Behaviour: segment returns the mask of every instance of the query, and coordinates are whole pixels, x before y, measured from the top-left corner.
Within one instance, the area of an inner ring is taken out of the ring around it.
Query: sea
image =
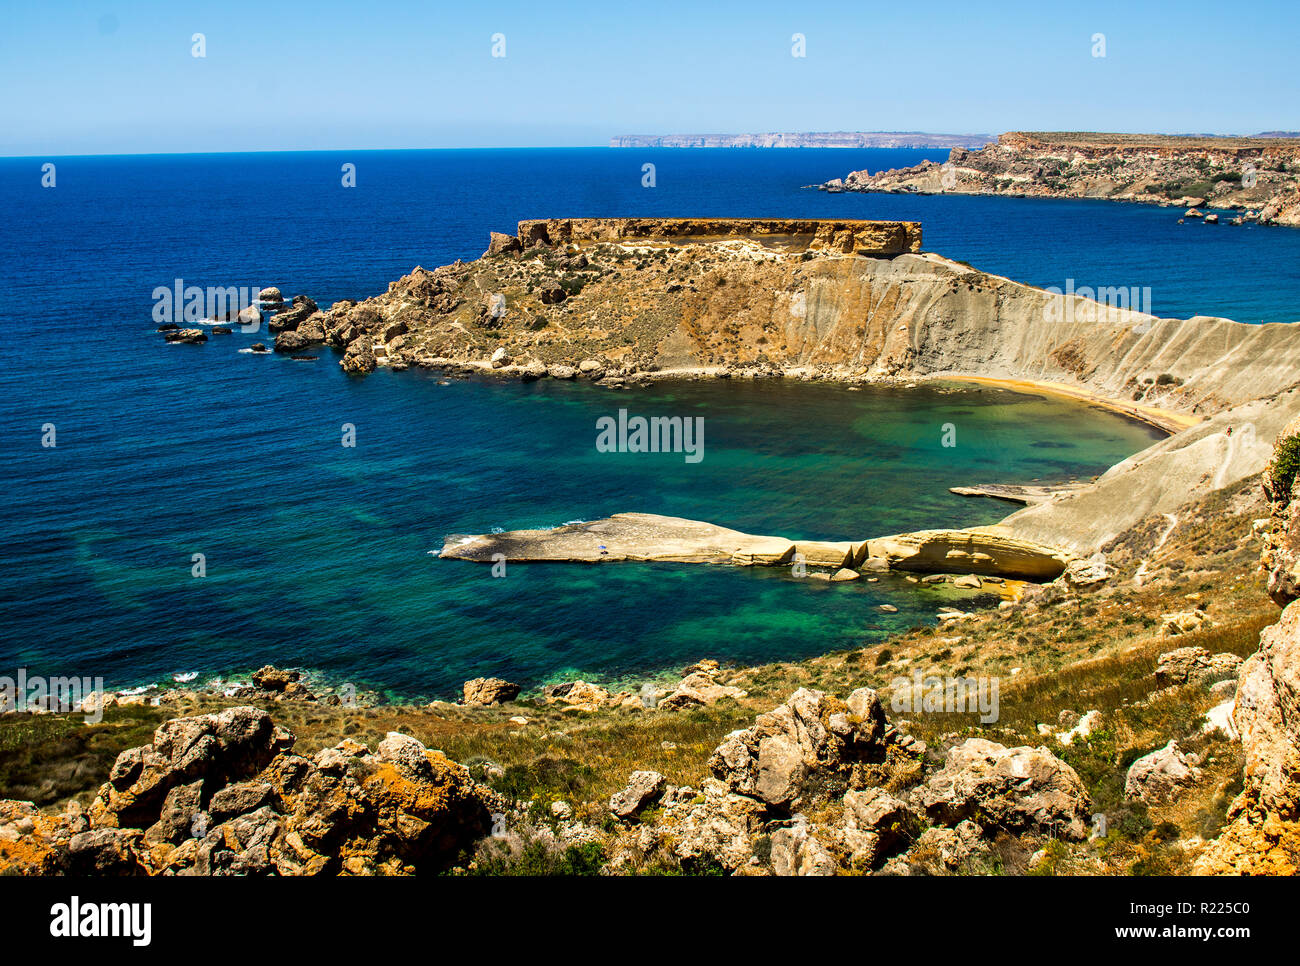
[[[500,675],[528,687],[576,677],[617,686],[666,675],[702,657],[743,664],[790,660],[869,644],[908,627],[933,623],[954,592],[893,577],[835,585],[799,579],[783,568],[648,564],[509,564],[506,570],[436,558],[447,534],[545,527],[627,511],[675,514],[756,533],[852,540],[917,528],[992,523],[1014,506],[950,494],[951,485],[1087,479],[1158,438],[1152,428],[1074,401],[990,389],[888,389],[774,382],[666,383],[621,394],[582,383],[502,383],[381,370],[361,381],[344,376],[327,348],[312,362],[239,351],[267,334],[213,335],[205,346],[168,346],[156,332],[154,290],[175,285],[276,287],[322,303],[377,294],[410,269],[478,257],[492,231],[512,231],[518,219],[560,216],[703,216],[919,219],[927,249],[1036,286],[1139,288],[1160,316],[1218,315],[1253,323],[1300,319],[1300,230],[1179,221],[1174,209],[1106,202],[820,192],[808,186],[854,171],[944,160],[944,153],[896,150],[630,149],[587,148],[0,158],[1,332],[0,675],[101,677],[108,687],[129,688],[195,674],[196,684],[239,681],[263,663],[300,668],[321,685],[347,684],[402,702],[455,696],[466,678]],[[597,420],[623,407],[636,415],[704,416],[704,459],[690,464],[681,454],[597,453]],[[946,425],[956,426],[956,446],[943,446]]]

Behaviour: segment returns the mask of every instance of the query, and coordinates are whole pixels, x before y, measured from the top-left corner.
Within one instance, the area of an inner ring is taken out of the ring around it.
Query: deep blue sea
[[[0,290],[4,294],[0,410],[5,501],[0,506],[0,673],[100,676],[119,688],[183,673],[238,675],[269,661],[398,696],[452,696],[465,678],[492,673],[531,685],[576,674],[607,682],[654,674],[705,657],[744,662],[794,658],[860,644],[931,619],[945,592],[892,579],[833,586],[797,580],[784,571],[674,565],[512,565],[503,579],[481,566],[435,559],[445,534],[552,525],[630,510],[676,514],[758,532],[845,540],[927,526],[991,523],[1012,507],[949,495],[952,484],[1091,476],[1152,441],[1150,429],[1075,403],[999,392],[859,391],[826,385],[678,384],[619,394],[579,384],[497,384],[382,371],[362,381],[345,378],[326,349],[315,363],[237,353],[254,336],[214,336],[205,347],[167,346],[153,330],[151,292],[180,278],[193,285],[275,286],[328,303],[375,294],[412,268],[479,256],[491,230],[512,231],[517,219],[550,216],[681,215],[905,218],[923,221],[926,248],[1033,285],[1150,286],[1155,313],[1290,322],[1300,317],[1300,230],[1178,223],[1176,210],[1101,202],[828,194],[802,187],[866,167],[875,170],[945,156],[914,151],[568,149],[0,159]],[[646,415],[705,415],[706,459],[690,466],[674,455],[596,456],[595,419],[622,406]],[[940,448],[943,423],[958,425],[958,447]],[[56,188],[41,187],[41,164],[56,164]],[[342,164],[356,164],[356,188],[340,186]],[[356,448],[340,446],[342,423],[356,426]],[[644,163],[656,164],[656,187],[641,187]],[[207,576],[192,576],[193,554],[204,554]],[[55,426],[57,446],[41,446],[46,423]]]

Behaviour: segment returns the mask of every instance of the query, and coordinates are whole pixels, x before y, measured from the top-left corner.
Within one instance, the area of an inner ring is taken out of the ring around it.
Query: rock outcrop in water
[[[1117,134],[1012,132],[1001,135],[995,143],[977,150],[955,147],[945,165],[927,161],[913,167],[879,172],[857,171],[821,186],[826,190],[907,193],[992,194],[1023,197],[1099,198],[1194,208],[1207,206],[1243,209],[1251,219],[1266,224],[1300,226],[1300,139],[1265,137],[1239,138]]]
[[[780,566],[798,560],[811,567],[845,568],[855,577],[855,568],[926,573],[954,573],[992,575],[1040,581],[1056,579],[1065,569],[1069,556],[1052,547],[1033,544],[995,527],[960,530],[932,530],[875,538],[835,542],[794,540],[780,537],[751,535],[704,522],[651,514],[623,513],[602,520],[566,525],[548,530],[529,530],[473,535],[449,535],[439,557],[488,563],[503,559],[510,562],[585,562],[646,561],[735,564],[742,566]]]

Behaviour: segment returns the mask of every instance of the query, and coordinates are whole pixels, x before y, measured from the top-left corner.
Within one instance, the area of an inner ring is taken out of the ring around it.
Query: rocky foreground
[[[411,709],[332,705],[292,673],[264,667],[228,707],[196,713],[183,694],[172,709],[117,705],[96,728],[53,714],[0,716],[6,737],[0,759],[6,789],[14,788],[14,749],[30,727],[31,793],[41,801],[0,801],[0,871],[24,873],[232,875],[714,873],[755,875],[1201,872],[1293,874],[1300,867],[1295,690],[1296,629],[1290,606],[1259,642],[1254,615],[1267,598],[1247,576],[1251,544],[1264,534],[1272,594],[1289,602],[1300,585],[1300,545],[1294,534],[1299,437],[1285,437],[1265,477],[1271,517],[1262,518],[1258,480],[1234,484],[1185,506],[1174,528],[1155,517],[1116,539],[1107,555],[992,611],[799,664],[736,670],[700,661],[673,686],[622,694],[576,680],[528,694],[499,677],[466,681],[462,702]],[[84,732],[89,749],[129,727],[134,714],[164,717],[116,756],[96,788],[80,793],[87,756],[63,748]],[[987,673],[1002,678],[1001,718],[991,723],[946,706]],[[913,703],[898,703],[915,675],[949,684]]]
[[[1013,132],[1000,135],[996,142],[976,150],[955,146],[945,164],[927,161],[913,167],[876,172],[857,171],[819,186],[828,191],[983,194],[1023,197],[1091,198],[1156,204],[1188,209],[1184,218],[1218,222],[1218,215],[1205,215],[1200,208],[1211,207],[1242,210],[1241,221],[1292,226],[1300,225],[1300,139],[1262,137],[1244,138],[1078,133]]]

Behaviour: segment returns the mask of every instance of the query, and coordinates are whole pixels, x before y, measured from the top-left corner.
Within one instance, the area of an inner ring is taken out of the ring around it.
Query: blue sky
[[[835,130],[915,130],[961,133],[1019,129],[1242,133],[1300,128],[1300,85],[1286,52],[1300,31],[1300,4],[1293,1],[1212,4],[856,2],[785,3],[555,2],[294,3],[78,2],[6,0],[0,13],[0,155],[429,147],[599,145],[615,134]],[[191,36],[198,31],[206,37],[206,58],[191,56]],[[794,33],[806,36],[806,57],[790,56]],[[495,33],[506,35],[506,57],[490,56]],[[1092,57],[1095,33],[1106,35],[1106,57]]]

